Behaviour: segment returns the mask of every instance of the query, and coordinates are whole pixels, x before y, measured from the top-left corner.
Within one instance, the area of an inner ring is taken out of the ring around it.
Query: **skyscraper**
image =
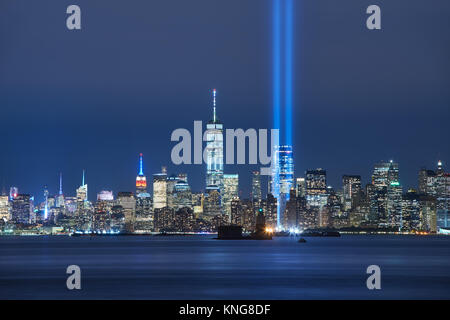
[[[0,219],[7,220],[5,221],[10,220],[10,212],[9,201],[9,197],[6,195],[0,195]]]
[[[60,208],[63,207],[64,207],[65,204],[63,191],[62,182],[62,172],[60,172],[59,181],[59,190],[58,194],[56,198],[56,207]]]
[[[382,162],[375,164],[375,165],[372,177],[372,183],[379,191],[384,187],[388,187],[391,182],[399,181],[399,171],[398,164],[391,160],[388,162]]]
[[[296,196],[299,197],[305,197],[306,195],[306,185],[305,178],[301,177],[298,177],[296,180]]]
[[[161,173],[154,174],[153,177],[153,209],[159,209],[163,208],[167,206],[167,171],[165,167],[163,167]]]
[[[213,119],[209,121],[207,125],[205,134],[206,138],[206,146],[205,150],[206,156],[206,164],[207,168],[206,173],[206,187],[211,186],[218,186],[219,192],[223,192],[223,173],[224,169],[223,162],[223,126],[221,122],[217,119],[216,112],[216,91],[214,88],[213,93]]]
[[[361,190],[361,176],[357,175],[343,175],[342,182],[343,180],[343,190],[344,210],[349,210],[354,208],[358,206],[360,202]]]
[[[32,197],[28,194],[17,194],[15,198],[12,200],[11,217],[13,222],[17,223],[30,224],[32,221]]]
[[[326,171],[320,168],[314,170],[310,170],[306,171],[306,198],[308,206],[320,207],[324,207],[327,203],[327,188]]]
[[[274,146],[274,155],[272,171],[272,193],[278,201],[277,226],[282,228],[283,216],[286,204],[290,197],[290,191],[294,186],[294,167],[292,146],[288,145],[282,146]]]
[[[139,158],[139,170],[138,174],[136,178],[136,195],[140,194],[141,193],[145,193],[146,191],[147,186],[146,177],[143,172],[143,155],[144,154],[140,153]]]
[[[261,176],[259,171],[253,171],[252,174],[252,198],[253,202],[260,202],[262,199],[261,180]]]
[[[224,189],[222,199],[222,204],[224,209],[224,213],[226,214],[228,218],[231,217],[231,203],[234,198],[238,197],[238,192],[239,178],[238,174],[224,174],[224,179],[223,177],[224,185]]]

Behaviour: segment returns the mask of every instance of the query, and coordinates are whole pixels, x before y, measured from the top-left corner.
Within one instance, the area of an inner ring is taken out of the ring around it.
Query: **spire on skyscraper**
[[[82,178],[82,186],[86,185],[85,184],[85,169],[83,169]]]
[[[59,184],[60,182],[59,191],[59,195],[62,195],[63,194],[62,183],[62,172],[60,172],[60,180]]]
[[[215,124],[216,120],[216,89],[213,89],[213,121]]]
[[[143,155],[144,154],[140,153],[139,164],[139,175],[144,175],[143,172]]]

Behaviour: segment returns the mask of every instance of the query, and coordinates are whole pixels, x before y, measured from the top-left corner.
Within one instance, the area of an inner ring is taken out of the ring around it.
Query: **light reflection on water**
[[[73,299],[296,299],[371,299],[405,299],[450,298],[450,237],[434,236],[419,237],[411,236],[344,236],[340,238],[309,238],[307,243],[297,243],[295,238],[276,238],[271,241],[219,241],[210,236],[148,237],[143,236],[121,237],[0,237],[0,299],[7,299]],[[66,267],[72,264],[80,265],[82,272],[82,291],[70,291],[66,289]],[[372,264],[380,265],[382,274],[382,290],[370,292],[366,287],[366,267]]]

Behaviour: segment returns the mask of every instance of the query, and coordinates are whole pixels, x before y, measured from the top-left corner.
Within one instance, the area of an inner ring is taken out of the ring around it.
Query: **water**
[[[309,238],[307,243],[298,243],[292,238],[276,238],[271,241],[218,241],[209,236],[148,237],[143,236],[121,237],[0,237],[0,299],[348,299],[450,299],[450,237],[438,236],[344,236],[340,238]],[[72,264],[80,265],[82,275],[82,290],[67,290],[66,285],[66,267]],[[368,290],[366,286],[366,267],[373,264],[379,265],[381,269],[381,290]]]

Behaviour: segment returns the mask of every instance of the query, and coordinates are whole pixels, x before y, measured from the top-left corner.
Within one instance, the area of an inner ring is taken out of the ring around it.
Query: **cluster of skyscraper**
[[[322,169],[308,170],[304,176],[295,178],[292,145],[275,145],[273,150],[272,173],[267,182],[267,196],[263,198],[262,177],[258,171],[252,173],[251,193],[249,199],[242,199],[239,195],[239,174],[224,173],[223,125],[218,119],[216,113],[216,93],[214,89],[213,118],[206,126],[206,171],[205,192],[191,192],[187,174],[169,175],[163,166],[161,172],[153,175],[153,193],[148,192],[148,185],[143,166],[143,155],[139,154],[139,166],[135,192],[120,192],[115,196],[111,190],[101,190],[94,201],[88,200],[88,188],[83,170],[82,182],[74,197],[64,195],[62,187],[62,175],[60,175],[60,189],[54,197],[44,188],[44,202],[35,205],[32,195],[20,194],[18,188],[11,186],[9,195],[0,195],[0,221],[2,233],[77,231],[103,233],[131,232],[140,233],[169,231],[186,232],[198,232],[215,231],[219,225],[240,225],[248,233],[255,229],[257,215],[263,212],[266,226],[273,229],[300,230],[311,228],[364,228],[435,232],[448,227],[448,210],[450,199],[450,175],[444,171],[440,160],[436,171],[421,169],[419,173],[418,190],[404,190],[400,182],[398,164],[392,161],[375,164],[371,181],[363,189],[360,175],[343,175],[342,180],[342,189],[337,190],[327,185],[326,171]]]

